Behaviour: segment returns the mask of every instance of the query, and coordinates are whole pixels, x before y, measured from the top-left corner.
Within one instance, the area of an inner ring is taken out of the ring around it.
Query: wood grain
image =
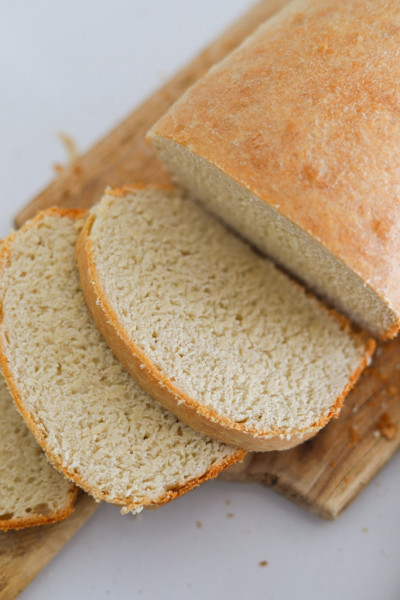
[[[399,427],[400,421],[400,340],[379,348],[373,367],[367,370],[357,387],[348,398],[339,420],[332,422],[314,439],[295,449],[279,453],[251,454],[242,465],[235,466],[223,477],[235,481],[257,482],[271,487],[319,516],[332,519],[342,512],[368,482],[390,458],[400,445]],[[135,181],[150,182],[164,182],[169,179],[145,142],[144,137],[147,130],[178,96],[212,65],[237,45],[260,23],[284,5],[287,0],[264,0],[164,86],[73,165],[65,170],[15,218],[17,227],[39,210],[55,205],[70,207],[88,207],[98,200],[106,185],[117,186]],[[60,549],[94,511],[97,505],[86,496],[82,495],[73,516],[63,522],[50,526],[0,534],[0,600],[8,600],[15,597]],[[387,435],[394,438],[388,439],[379,433],[379,428]]]
[[[18,531],[0,532],[0,600],[13,600],[40,571],[62,548],[68,541],[89,518],[97,508],[98,504],[86,494],[82,493],[78,497],[74,513],[65,520],[53,525],[41,526]]]

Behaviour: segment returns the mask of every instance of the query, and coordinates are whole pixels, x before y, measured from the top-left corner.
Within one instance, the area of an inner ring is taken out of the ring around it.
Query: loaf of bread
[[[138,511],[145,506],[157,506],[173,499],[201,483],[244,456],[244,452],[212,440],[192,430],[163,408],[142,390],[114,357],[98,331],[85,304],[75,260],[76,241],[83,224],[83,212],[54,209],[41,214],[7,239],[0,254],[0,297],[2,317],[0,327],[0,356],[2,367],[15,401],[30,428],[50,459],[61,472],[96,498],[122,505],[125,511]]]
[[[148,138],[174,178],[210,209],[254,244],[359,324],[381,338],[392,338],[400,327],[400,311],[400,143],[400,3],[396,0],[295,0],[263,25],[236,50],[199,80],[153,127]]]
[[[78,262],[84,294],[95,321],[114,353],[145,389],[189,425],[220,440],[246,449],[257,451],[288,448],[312,436],[339,410],[344,396],[357,378],[372,352],[373,342],[348,331],[347,325],[261,256],[200,207],[172,190],[154,187],[134,187],[108,192],[99,204],[92,209],[78,242]]]
[[[16,409],[2,374],[0,374],[0,530],[19,529],[32,526],[53,523],[67,517],[73,510],[78,488],[68,481],[50,465],[43,451],[37,443]]]

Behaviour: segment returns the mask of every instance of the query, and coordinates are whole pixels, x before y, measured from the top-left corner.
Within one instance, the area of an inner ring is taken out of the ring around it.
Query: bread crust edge
[[[24,404],[20,392],[13,376],[3,344],[2,337],[0,334],[0,365],[15,404],[18,410],[38,443],[44,451],[49,461],[61,474],[88,493],[97,501],[103,500],[110,503],[122,506],[122,512],[126,513],[132,511],[137,512],[144,508],[156,508],[173,500],[198,486],[207,480],[217,477],[221,471],[244,458],[245,452],[238,450],[230,456],[214,465],[200,477],[194,478],[176,489],[169,490],[156,500],[151,500],[144,495],[140,500],[134,500],[130,497],[114,496],[95,489],[79,475],[65,467],[62,463],[61,457],[55,454],[46,441],[46,437],[36,421],[33,415],[29,413]],[[66,209],[54,207],[38,213],[36,217],[26,223],[18,232],[14,232],[5,239],[0,251],[0,290],[5,261],[10,255],[15,237],[32,228],[47,216],[69,217],[76,220],[88,214],[86,210],[78,209]],[[3,317],[3,307],[0,299],[0,333],[2,329]],[[78,491],[75,487],[75,498]],[[42,522],[33,524],[40,525]],[[73,508],[66,516],[72,512]]]
[[[285,429],[269,430],[261,432],[242,423],[238,423],[202,405],[174,386],[171,380],[162,374],[150,360],[129,337],[128,333],[121,325],[100,284],[91,242],[90,233],[96,217],[91,212],[78,239],[76,256],[81,279],[81,283],[87,304],[96,324],[115,356],[149,394],[184,422],[192,428],[217,440],[246,450],[259,452],[289,449],[309,439],[325,426],[332,417],[337,417],[343,404],[344,399],[352,388],[369,361],[375,348],[375,342],[371,339],[366,340],[364,353],[357,368],[351,375],[347,384],[325,415],[306,428],[289,430]],[[119,197],[136,189],[144,189],[142,185],[119,188],[117,194],[109,194]],[[342,327],[349,324],[346,319],[332,310],[340,322]]]
[[[69,496],[69,503],[61,510],[52,512],[47,515],[42,515],[32,516],[28,518],[21,517],[13,519],[4,520],[0,519],[0,531],[19,530],[31,527],[45,525],[49,525],[63,520],[72,514],[75,509],[75,504],[78,492],[78,488],[72,483],[68,494]]]

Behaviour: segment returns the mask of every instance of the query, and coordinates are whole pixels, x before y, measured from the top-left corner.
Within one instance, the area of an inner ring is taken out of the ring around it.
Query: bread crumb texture
[[[329,415],[366,354],[365,340],[349,333],[340,320],[265,259],[260,256],[200,207],[173,191],[150,189],[132,190],[119,197],[109,193],[92,211],[94,218],[90,233],[90,250],[100,287],[123,329],[164,378],[168,379],[183,394],[225,419],[266,437],[279,434],[290,438],[293,431],[309,430]]]
[[[0,337],[6,374],[14,390],[14,396],[32,430],[58,468],[96,498],[123,505],[125,510],[138,511],[144,506],[161,504],[192,488],[203,480],[216,475],[224,466],[237,460],[236,450],[193,431],[164,409],[144,392],[114,357],[95,326],[84,300],[75,259],[76,240],[83,224],[83,219],[52,211],[41,215],[14,235],[8,242],[2,265],[0,289],[3,318]]]
[[[0,466],[0,530],[9,529],[15,529],[57,521],[69,515],[73,509],[76,493],[76,488],[50,465],[43,451],[34,438],[16,409],[2,374],[0,372],[0,453],[1,457]]]

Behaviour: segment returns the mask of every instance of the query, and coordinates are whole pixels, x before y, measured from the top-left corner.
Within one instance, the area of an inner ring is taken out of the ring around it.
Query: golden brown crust
[[[107,195],[114,197],[123,197],[126,193],[130,191],[134,191],[146,189],[147,190],[151,189],[164,190],[171,190],[175,188],[170,184],[156,184],[158,183],[153,184],[137,182],[132,184],[126,185],[122,187],[116,188],[108,188],[106,191]]]
[[[178,389],[149,359],[138,347],[121,325],[100,284],[90,237],[90,232],[96,217],[91,213],[87,219],[78,239],[77,248],[77,259],[82,287],[87,304],[97,326],[114,354],[139,383],[149,394],[191,427],[222,442],[251,451],[264,451],[288,449],[312,437],[333,417],[338,415],[344,398],[353,386],[372,355],[375,347],[374,340],[367,339],[365,353],[342,393],[336,400],[328,413],[305,429],[273,429],[261,432],[255,428],[242,423],[238,423],[204,406]],[[343,317],[335,313],[342,326],[348,326],[348,321]],[[126,193],[130,192],[132,188],[126,188]],[[122,197],[120,188],[118,196]]]
[[[66,518],[74,511],[74,507],[78,491],[77,487],[71,485],[71,489],[69,492],[69,504],[64,509],[45,515],[32,516],[28,518],[22,517],[14,519],[2,520],[0,518],[0,531],[15,530],[23,529],[29,527],[51,524],[62,520]]]
[[[174,141],[204,159],[265,202],[324,246],[364,281],[399,318],[382,336],[387,338],[394,337],[400,326],[400,204],[399,200],[400,144],[400,65],[397,54],[400,43],[400,4],[394,0],[324,0],[297,0],[268,22],[237,50],[193,86],[152,129],[149,136],[160,136]]]
[[[46,437],[33,416],[27,411],[9,365],[4,349],[1,337],[0,338],[0,364],[15,404],[38,443],[42,447],[51,463],[70,480],[94,497],[98,501],[103,500],[114,504],[121,505],[128,511],[144,507],[157,507],[170,501],[189,491],[209,479],[216,478],[221,471],[244,458],[246,452],[238,450],[224,460],[214,465],[200,477],[194,478],[181,487],[168,491],[155,502],[150,500],[146,497],[134,501],[129,497],[116,497],[95,489],[76,472],[65,467],[60,456],[54,454],[47,442]],[[28,222],[17,232],[12,233],[4,242],[0,250],[0,286],[4,265],[11,253],[14,238],[20,233],[27,231],[47,216],[67,216],[73,219],[78,219],[85,215],[87,211],[75,209],[65,209],[55,207],[39,213],[35,218]],[[0,331],[2,326],[2,318],[3,312],[0,308]]]

